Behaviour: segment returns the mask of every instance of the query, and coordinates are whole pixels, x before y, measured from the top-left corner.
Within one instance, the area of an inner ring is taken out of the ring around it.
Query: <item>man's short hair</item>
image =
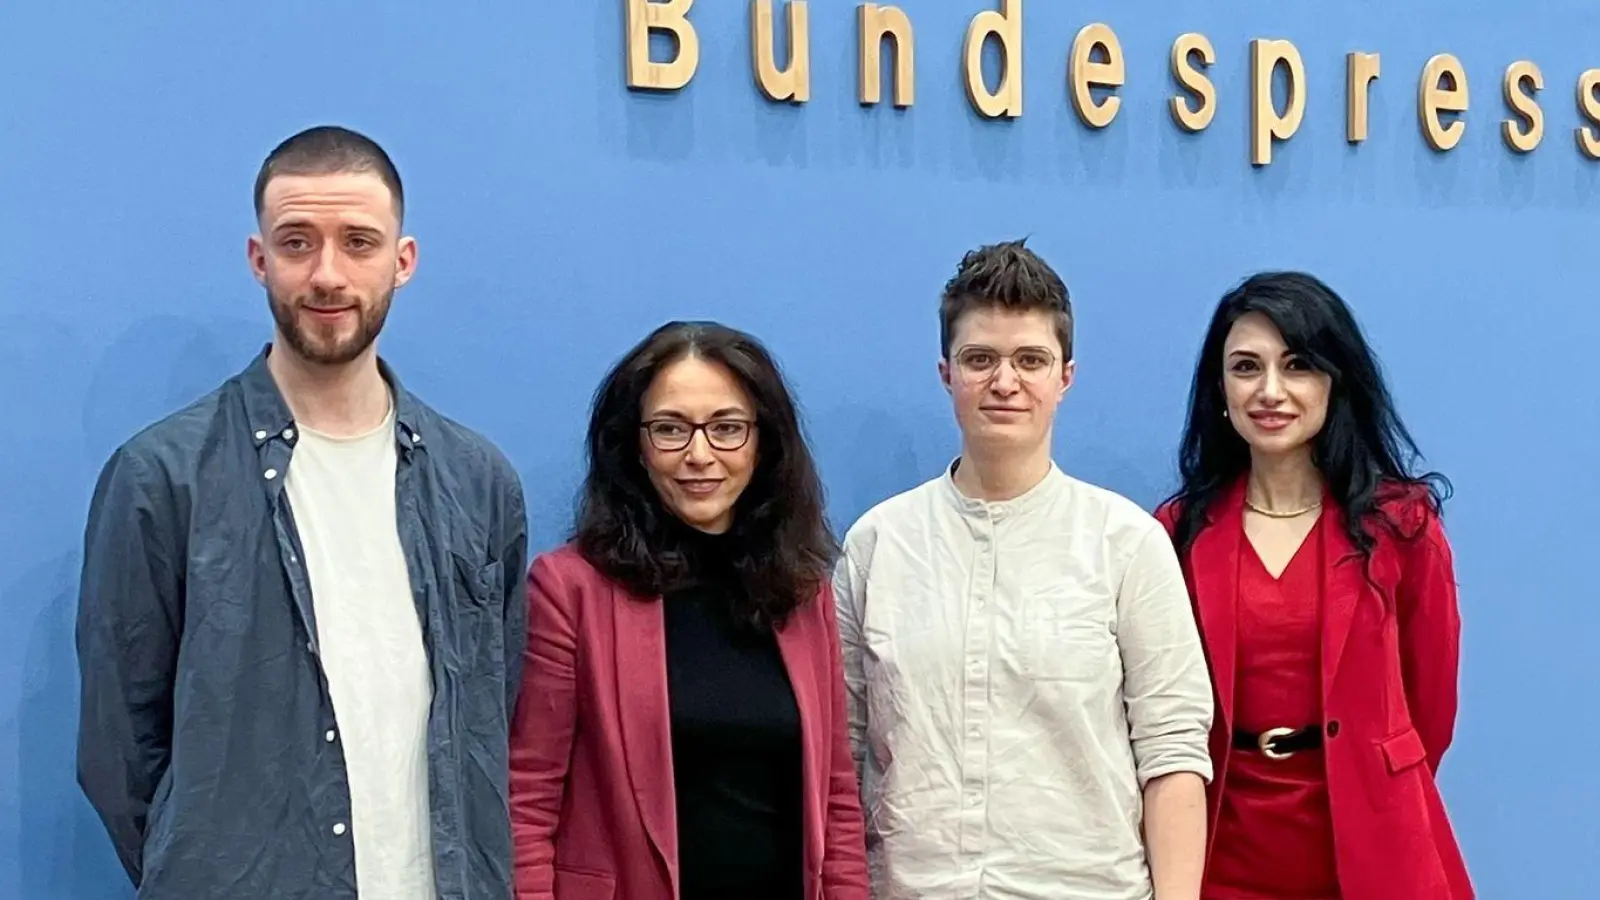
[[[286,139],[271,151],[260,168],[254,187],[254,203],[257,219],[262,213],[266,187],[272,178],[281,175],[297,175],[306,176],[336,174],[374,173],[381,179],[391,192],[397,220],[404,220],[403,186],[398,171],[389,156],[375,141],[360,133],[340,126],[324,125],[306,129]]]
[[[1017,312],[1039,310],[1052,314],[1064,362],[1072,360],[1074,326],[1070,296],[1065,283],[1051,267],[1025,245],[1026,238],[979,247],[965,254],[956,273],[945,285],[940,306],[942,355],[948,359],[957,324],[963,316],[977,309],[998,309]]]

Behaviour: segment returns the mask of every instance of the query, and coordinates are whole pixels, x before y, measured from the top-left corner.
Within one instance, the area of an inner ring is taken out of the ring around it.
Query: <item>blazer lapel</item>
[[[671,750],[670,708],[667,690],[666,654],[662,603],[659,597],[645,602],[614,589],[615,666],[622,747],[630,784],[646,831],[666,865],[676,888],[677,848]]]
[[[802,607],[776,634],[777,643],[798,708],[801,728],[801,753],[806,859],[810,872],[820,869],[820,848],[824,846],[825,834],[824,811],[818,799],[826,794],[825,773],[818,771],[818,758],[827,758],[826,727],[814,718],[821,706],[813,673],[812,649],[814,644],[807,632],[808,619],[802,617],[814,607]]]
[[[1365,589],[1362,557],[1345,532],[1345,519],[1339,505],[1331,495],[1324,493],[1323,520],[1318,525],[1322,530],[1322,594],[1323,612],[1321,658],[1321,677],[1323,697],[1325,702],[1334,680],[1351,627],[1357,604]]]
[[[1210,655],[1213,680],[1224,725],[1232,729],[1236,665],[1238,576],[1243,537],[1243,481],[1219,497],[1209,515],[1209,523],[1194,540],[1189,556],[1192,562],[1198,620]]]

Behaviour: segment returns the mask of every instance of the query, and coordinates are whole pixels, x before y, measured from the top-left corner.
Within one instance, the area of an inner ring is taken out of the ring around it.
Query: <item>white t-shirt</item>
[[[430,818],[427,734],[432,684],[409,574],[398,533],[395,503],[397,460],[393,408],[381,427],[354,438],[334,438],[301,426],[285,485],[305,557],[324,672],[328,680],[337,727],[328,739],[341,741],[347,768],[352,821],[329,839],[353,840],[359,895],[365,900],[435,900]]]

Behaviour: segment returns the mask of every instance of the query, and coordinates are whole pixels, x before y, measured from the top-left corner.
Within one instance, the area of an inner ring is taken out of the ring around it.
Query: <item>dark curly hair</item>
[[[1179,455],[1181,487],[1167,502],[1178,510],[1173,538],[1180,554],[1186,552],[1204,525],[1210,506],[1251,467],[1249,447],[1227,419],[1223,380],[1224,345],[1235,321],[1249,313],[1260,313],[1275,325],[1289,350],[1314,369],[1331,376],[1326,422],[1312,444],[1312,460],[1344,514],[1346,534],[1362,556],[1369,556],[1376,541],[1369,527],[1375,524],[1404,539],[1409,528],[1386,510],[1390,500],[1423,500],[1436,515],[1451,492],[1448,480],[1438,473],[1412,474],[1420,453],[1396,409],[1375,356],[1345,301],[1318,278],[1302,272],[1263,272],[1244,280],[1218,302],[1198,357],[1190,391],[1189,408]]]
[[[737,502],[729,534],[735,558],[729,560],[741,586],[734,611],[738,620],[765,632],[779,627],[796,608],[812,599],[826,582],[840,550],[825,518],[824,491],[800,424],[796,404],[773,357],[755,337],[714,322],[670,322],[648,335],[614,366],[595,392],[587,435],[588,470],[581,492],[572,538],[579,553],[597,570],[639,596],[653,597],[693,581],[692,558],[683,552],[680,523],[662,504],[642,462],[640,438],[642,400],[659,371],[688,356],[720,364],[730,371],[752,398],[760,441],[755,472]]]

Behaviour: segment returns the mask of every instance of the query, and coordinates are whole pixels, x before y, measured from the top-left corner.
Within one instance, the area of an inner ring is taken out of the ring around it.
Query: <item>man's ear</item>
[[[1062,367],[1062,380],[1060,388],[1059,397],[1063,398],[1075,382],[1076,366],[1076,361],[1066,361]]]
[[[406,236],[401,238],[398,243],[396,262],[395,281],[395,288],[403,287],[414,274],[418,259],[418,246],[415,237]]]
[[[256,281],[264,286],[266,281],[266,266],[264,240],[259,234],[252,234],[247,241],[247,263]]]

